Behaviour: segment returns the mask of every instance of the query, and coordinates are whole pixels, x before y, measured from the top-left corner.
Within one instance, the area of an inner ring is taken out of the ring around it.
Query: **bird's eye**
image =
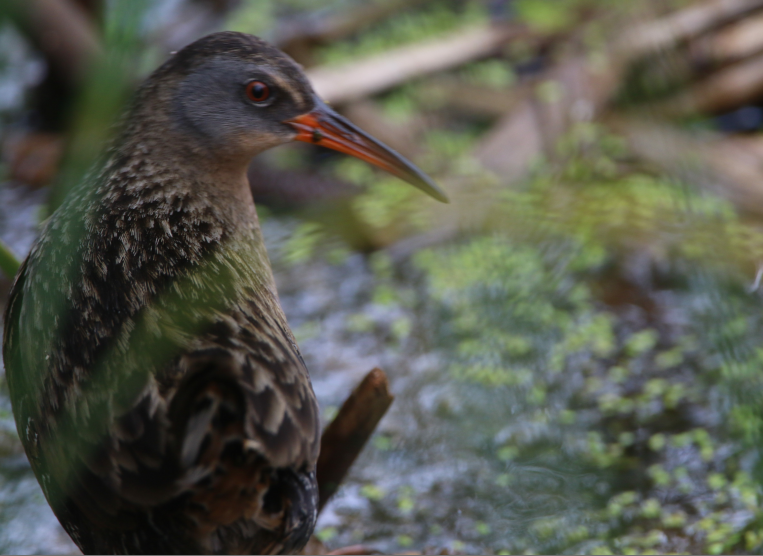
[[[270,95],[270,88],[264,83],[260,81],[252,81],[246,85],[246,92],[247,96],[251,101],[256,102],[262,102],[268,99]]]

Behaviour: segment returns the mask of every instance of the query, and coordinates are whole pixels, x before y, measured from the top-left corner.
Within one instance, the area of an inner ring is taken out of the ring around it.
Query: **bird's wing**
[[[238,318],[219,322],[209,337],[210,345],[183,356],[179,364],[184,367],[184,378],[170,405],[169,414],[179,440],[178,452],[183,475],[183,489],[189,496],[188,511],[198,525],[199,531],[209,535],[208,546],[259,553],[280,552],[294,545],[298,548],[306,541],[314,526],[317,501],[314,466],[317,455],[318,410],[309,382],[294,380],[305,369],[297,354],[280,352],[278,331],[268,341],[269,349],[261,345],[255,351],[247,343],[264,341],[251,326],[239,327],[233,324]],[[256,535],[240,533],[236,526],[244,521],[261,529]],[[231,325],[236,330],[224,330]]]
[[[196,348],[176,357],[161,376],[153,377],[133,407],[113,422],[107,437],[82,449],[67,481],[65,510],[69,521],[97,524],[103,530],[89,542],[103,543],[108,531],[124,540],[129,531],[161,531],[170,539],[190,539],[199,544],[183,545],[186,551],[208,550],[217,551],[247,550],[254,553],[289,550],[305,541],[314,527],[317,498],[314,468],[319,443],[318,410],[307,373],[290,332],[279,319],[256,300],[241,304],[215,322],[195,343]],[[178,545],[157,533],[152,538],[132,539],[131,549],[178,550]],[[166,384],[162,384],[162,376],[181,377]],[[94,549],[106,550],[107,544],[93,544]],[[150,515],[154,525],[145,521]]]

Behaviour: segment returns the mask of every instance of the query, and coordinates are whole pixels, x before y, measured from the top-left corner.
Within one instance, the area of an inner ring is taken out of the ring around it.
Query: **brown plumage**
[[[124,120],[122,133],[97,168],[73,191],[48,222],[17,277],[6,312],[3,353],[16,424],[33,469],[52,508],[71,537],[85,553],[274,553],[299,551],[313,531],[316,515],[315,464],[319,446],[319,414],[308,373],[279,303],[246,177],[247,162],[260,151],[293,140],[305,140],[353,154],[392,172],[442,200],[444,194],[412,165],[332,112],[317,99],[299,67],[279,51],[256,38],[238,33],[217,33],[200,40],[174,55],[143,84]]]

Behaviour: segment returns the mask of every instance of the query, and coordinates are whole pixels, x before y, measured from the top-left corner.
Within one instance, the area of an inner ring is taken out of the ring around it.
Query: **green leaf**
[[[15,256],[7,246],[0,240],[0,269],[7,277],[12,279],[17,273],[21,265],[20,261]]]

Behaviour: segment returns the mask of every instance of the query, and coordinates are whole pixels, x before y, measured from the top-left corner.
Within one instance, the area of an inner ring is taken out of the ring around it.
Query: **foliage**
[[[107,3],[103,39],[104,55],[94,60],[76,100],[64,162],[53,188],[48,205],[48,216],[58,207],[68,192],[81,181],[102,153],[104,145],[110,142],[117,121],[132,93],[142,60],[147,53],[144,45],[141,26],[148,6],[148,0],[115,0]]]
[[[7,246],[0,240],[0,270],[7,278],[13,278],[16,274],[20,266],[20,263]]]

